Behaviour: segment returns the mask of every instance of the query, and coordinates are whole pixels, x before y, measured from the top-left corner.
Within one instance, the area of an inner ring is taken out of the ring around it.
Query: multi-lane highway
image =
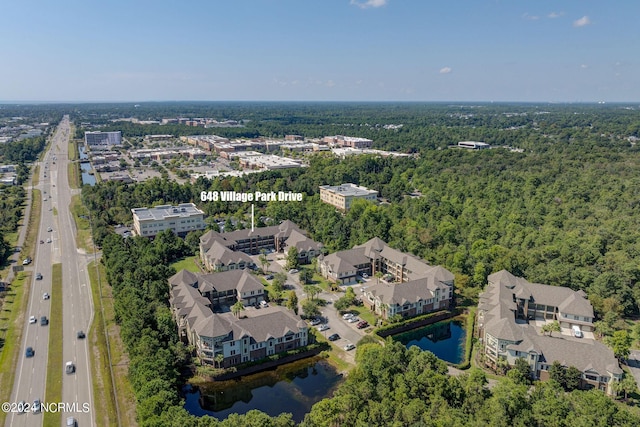
[[[87,267],[90,257],[78,250],[76,246],[76,229],[70,209],[71,198],[75,191],[70,188],[68,178],[68,159],[70,124],[66,115],[59,125],[52,139],[52,143],[40,165],[40,181],[37,187],[41,192],[42,198],[41,222],[37,235],[34,261],[26,268],[33,269],[31,287],[25,320],[23,338],[12,393],[12,402],[26,401],[30,406],[37,398],[47,405],[61,403],[62,425],[66,425],[67,417],[74,417],[80,427],[95,425],[88,340],[78,338],[77,331],[88,331],[92,319],[93,309]],[[51,300],[42,298],[45,293],[52,294],[52,264],[62,263],[62,282],[61,295],[53,295],[54,298],[62,298],[63,362],[59,368],[63,374],[62,400],[54,402],[45,395],[50,325],[41,325],[41,316],[50,318]],[[5,426],[42,426],[43,414],[30,412],[22,414],[8,413]],[[66,374],[64,364],[71,360],[75,366],[75,372]],[[26,357],[27,347],[33,347],[34,353],[33,357]],[[36,323],[29,323],[31,315],[36,317]],[[37,272],[42,274],[41,281],[36,279]]]

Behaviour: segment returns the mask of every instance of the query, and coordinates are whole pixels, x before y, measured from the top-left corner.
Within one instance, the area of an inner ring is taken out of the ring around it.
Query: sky
[[[0,0],[0,101],[45,101],[56,102],[209,100],[214,101],[406,101],[549,102],[640,102],[640,0],[389,0]]]

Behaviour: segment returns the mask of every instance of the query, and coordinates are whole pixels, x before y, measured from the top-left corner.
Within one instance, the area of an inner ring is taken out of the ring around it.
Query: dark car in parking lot
[[[340,336],[337,334],[333,334],[327,338],[329,339],[327,340],[332,341],[336,341],[340,339]]]
[[[368,322],[364,321],[362,321],[358,323],[357,326],[358,329],[363,329],[369,326]]]

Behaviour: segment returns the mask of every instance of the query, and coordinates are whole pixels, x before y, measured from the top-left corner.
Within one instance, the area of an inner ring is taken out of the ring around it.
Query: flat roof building
[[[105,132],[95,131],[93,132],[85,132],[85,143],[90,146],[99,145],[121,145],[122,143],[121,131],[109,132]]]
[[[320,186],[320,197],[323,202],[330,204],[343,211],[349,210],[353,201],[357,199],[361,199],[375,201],[377,197],[377,191],[367,189],[367,188],[350,183],[347,183],[336,186],[327,186],[329,185]]]
[[[204,221],[204,212],[200,210],[192,203],[184,203],[177,206],[165,205],[158,206],[151,208],[137,208],[131,209],[134,223],[133,226],[135,234],[144,237],[152,237],[164,230],[170,229],[176,234],[182,236],[192,231],[205,229],[206,225]]]

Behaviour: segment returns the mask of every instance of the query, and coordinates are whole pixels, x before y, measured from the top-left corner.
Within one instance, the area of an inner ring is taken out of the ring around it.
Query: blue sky
[[[634,0],[386,0],[62,0],[3,0],[0,12],[0,101],[139,101],[184,100],[405,101],[480,101],[629,102],[640,101],[640,1]]]

